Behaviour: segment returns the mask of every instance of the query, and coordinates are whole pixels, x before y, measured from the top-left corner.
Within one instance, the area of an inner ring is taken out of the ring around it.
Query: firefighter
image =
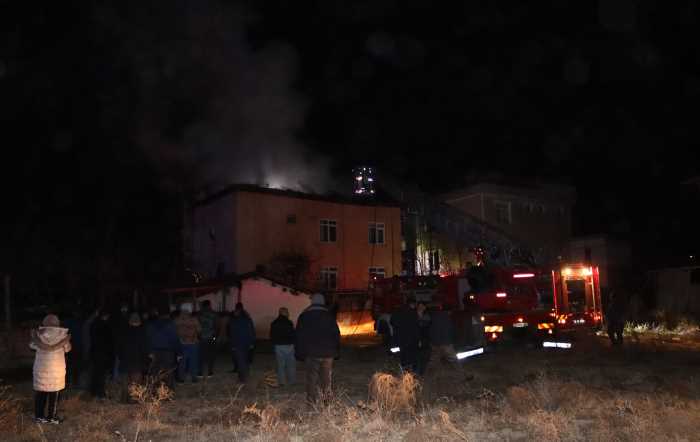
[[[610,294],[610,300],[607,311],[607,327],[608,335],[613,346],[621,346],[623,343],[623,335],[625,320],[626,301],[623,296],[613,291]]]
[[[434,312],[431,316],[430,337],[432,349],[431,354],[431,361],[439,359],[448,362],[453,365],[457,362],[454,346],[455,331],[451,316],[451,306],[445,305],[442,309]]]
[[[417,363],[417,375],[424,376],[430,357],[431,350],[430,343],[430,326],[431,318],[427,310],[427,305],[423,302],[418,302],[416,310],[418,316],[419,338],[419,345]]]
[[[419,330],[418,315],[416,311],[416,302],[414,297],[407,297],[406,302],[400,311],[393,314],[391,320],[391,324],[394,331],[395,341],[400,350],[400,363],[403,370],[415,372],[418,365],[419,335]]]
[[[464,299],[464,303],[466,315],[467,325],[466,327],[467,337],[466,341],[469,346],[483,346],[485,338],[484,333],[484,326],[482,317],[483,313],[475,298],[476,295],[472,293],[467,293]]]

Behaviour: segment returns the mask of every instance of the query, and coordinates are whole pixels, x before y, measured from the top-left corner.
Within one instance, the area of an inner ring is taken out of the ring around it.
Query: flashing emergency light
[[[390,349],[391,353],[396,353],[400,352],[400,347],[391,347]]]
[[[466,359],[466,358],[474,356],[479,354],[483,354],[484,353],[484,349],[483,347],[472,350],[463,352],[461,352],[457,353],[456,356],[458,360]]]
[[[513,278],[519,279],[522,278],[531,278],[535,276],[534,273],[517,273],[513,275]]]
[[[496,294],[496,297],[500,298],[504,298],[508,295],[504,292],[500,292]]]
[[[572,344],[567,342],[554,342],[547,341],[543,342],[543,347],[548,348],[557,348],[570,349],[572,346]]]
[[[563,269],[562,270],[562,275],[566,276],[570,276],[572,273],[572,269],[567,267]]]

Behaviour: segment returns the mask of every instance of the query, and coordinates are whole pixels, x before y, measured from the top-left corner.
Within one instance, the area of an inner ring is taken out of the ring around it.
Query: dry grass
[[[377,412],[384,418],[391,418],[405,414],[414,414],[417,402],[417,396],[420,391],[421,387],[420,383],[414,375],[408,371],[398,376],[393,375],[389,373],[375,373],[372,378],[369,384],[369,393],[370,403]]]
[[[11,386],[0,386],[0,434],[18,434],[21,430],[23,423],[23,418],[19,401],[12,393]]]
[[[476,380],[465,382],[462,371],[433,371],[434,378],[420,382],[411,374],[391,374],[391,367],[347,362],[346,371],[335,376],[335,394],[310,407],[306,404],[303,386],[275,388],[263,382],[267,372],[264,366],[247,386],[236,385],[233,376],[218,375],[216,380],[178,387],[175,398],[170,400],[172,393],[148,386],[136,386],[131,389],[137,405],[123,405],[115,401],[97,402],[78,394],[69,395],[61,407],[68,419],[64,425],[57,427],[30,425],[0,428],[0,440],[42,441],[47,440],[92,441],[326,441],[522,441],[664,441],[697,440],[697,430],[700,426],[700,383],[668,358],[654,359],[660,370],[669,374],[653,375],[646,361],[633,366],[622,354],[616,363],[609,354],[594,356],[559,353],[527,353],[515,355],[506,353],[468,365]],[[31,407],[28,396],[20,402],[25,415]],[[429,389],[439,389],[440,395],[433,394]]]

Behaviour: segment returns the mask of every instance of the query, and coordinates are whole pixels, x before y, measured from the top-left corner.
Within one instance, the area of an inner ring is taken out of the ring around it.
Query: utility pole
[[[5,310],[5,314],[6,330],[9,332],[11,329],[11,277],[9,273],[4,275],[4,292]]]

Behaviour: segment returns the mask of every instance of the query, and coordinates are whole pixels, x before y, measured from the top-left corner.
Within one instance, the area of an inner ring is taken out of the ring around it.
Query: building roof
[[[576,195],[575,187],[569,185],[548,183],[517,183],[519,184],[501,182],[483,181],[468,186],[442,195],[443,201],[449,201],[483,193],[506,195],[511,195],[517,197],[523,197],[541,200],[556,201],[571,204],[575,203]]]
[[[278,285],[285,288],[294,293],[307,293],[309,291],[292,287],[286,283],[277,280],[259,272],[250,272],[241,274],[228,273],[219,278],[209,279],[197,282],[185,282],[176,286],[163,288],[161,292],[165,294],[192,293],[199,295],[222,289],[226,287],[240,286],[243,281],[253,279],[257,280],[262,279],[269,281],[273,285]]]
[[[207,205],[228,195],[239,192],[258,193],[293,198],[327,202],[339,204],[369,206],[400,207],[400,204],[383,192],[379,191],[375,195],[370,197],[366,196],[334,194],[318,194],[308,193],[286,189],[280,189],[263,187],[249,184],[232,184],[223,189],[205,197],[195,202],[194,206],[202,206]]]

